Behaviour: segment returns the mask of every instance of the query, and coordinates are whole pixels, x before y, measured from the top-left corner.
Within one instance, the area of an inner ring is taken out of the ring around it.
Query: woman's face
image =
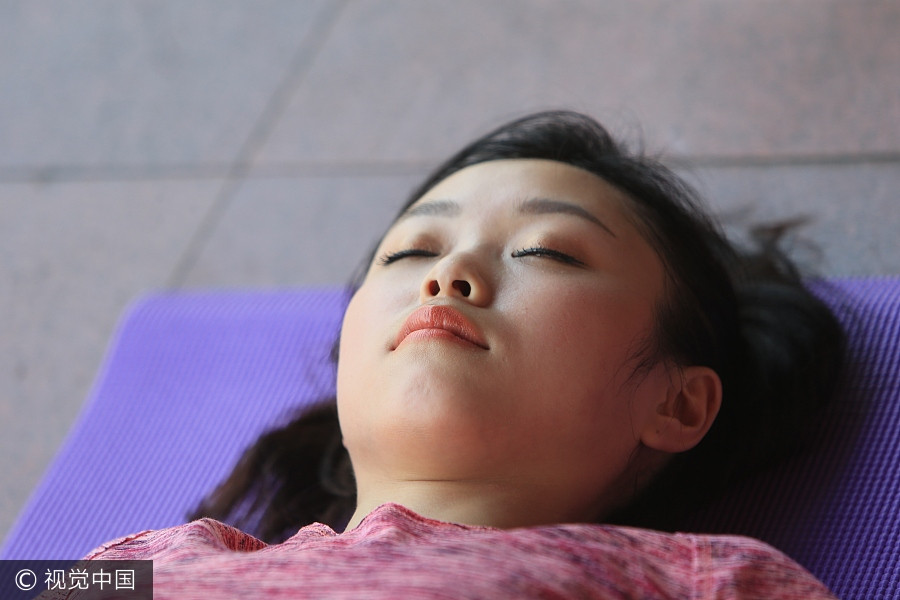
[[[373,480],[483,481],[532,487],[536,498],[556,498],[571,505],[571,518],[590,518],[610,507],[632,482],[625,474],[638,446],[644,415],[664,393],[668,381],[661,367],[630,380],[637,358],[654,329],[655,306],[663,293],[664,270],[655,252],[633,226],[626,197],[594,174],[565,164],[542,160],[504,160],[473,165],[446,178],[419,200],[387,231],[365,280],[347,308],[341,336],[337,396],[342,429],[361,491]]]

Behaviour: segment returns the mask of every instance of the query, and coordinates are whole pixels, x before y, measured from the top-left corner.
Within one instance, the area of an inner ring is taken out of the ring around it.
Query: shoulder
[[[508,548],[520,548],[522,559],[530,562],[552,558],[556,564],[550,571],[564,572],[561,566],[576,567],[593,581],[602,581],[622,593],[622,597],[662,597],[807,600],[836,598],[825,585],[802,566],[779,550],[759,540],[740,536],[671,533],[635,528],[601,525],[562,525],[510,531],[508,540],[494,539],[489,544],[495,548],[506,546],[502,554],[507,557],[517,554]]]
[[[148,530],[115,539],[100,546],[87,555],[87,559],[155,559],[177,553],[182,556],[211,551],[235,551],[242,552],[258,550],[266,546],[264,542],[235,528],[210,518],[204,518],[186,524],[155,530]]]
[[[759,540],[741,536],[717,535],[677,534],[684,538],[690,539],[694,550],[696,577],[703,597],[769,598],[804,600],[835,597],[819,580],[801,565],[777,549]]]

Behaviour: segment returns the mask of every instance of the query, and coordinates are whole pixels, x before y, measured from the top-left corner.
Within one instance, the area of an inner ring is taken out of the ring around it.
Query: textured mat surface
[[[293,410],[333,394],[334,373],[329,354],[337,334],[344,301],[338,290],[160,295],[137,303],[123,321],[92,394],[59,453],[8,537],[2,558],[52,559],[81,557],[103,541],[143,529],[164,527],[184,522],[185,514],[230,471],[242,450],[265,429],[280,421]]]
[[[338,289],[323,290],[195,293],[153,296],[137,304],[124,318],[93,392],[69,437],[15,525],[0,556],[4,558],[77,558],[105,540],[143,529],[163,527],[183,522],[186,513],[229,472],[244,446],[296,409],[333,394],[333,367],[329,357],[346,299]],[[848,329],[854,371],[843,396],[824,424],[818,444],[808,452],[748,482],[690,522],[691,529],[741,533],[764,539],[800,561],[844,599],[900,596],[900,279],[830,279],[815,284],[815,291],[835,308]]]

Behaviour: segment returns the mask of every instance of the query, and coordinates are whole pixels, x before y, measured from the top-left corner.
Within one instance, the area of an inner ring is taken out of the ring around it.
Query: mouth
[[[414,311],[407,319],[399,331],[394,343],[392,351],[401,345],[404,341],[423,338],[430,339],[444,339],[487,350],[489,347],[479,329],[460,312],[452,307],[441,305],[425,305]]]

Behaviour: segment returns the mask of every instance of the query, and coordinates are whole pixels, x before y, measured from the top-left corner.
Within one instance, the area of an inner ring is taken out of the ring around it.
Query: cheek
[[[410,302],[409,296],[402,295],[402,286],[387,286],[368,282],[359,289],[349,303],[343,320],[340,341],[340,353],[338,362],[336,395],[341,428],[347,447],[367,447],[378,424],[384,420],[387,413],[386,403],[382,400],[393,385],[386,363],[392,336],[396,332],[398,315],[402,314],[402,307]]]
[[[520,365],[510,383],[522,398],[529,399],[517,409],[528,414],[522,416],[534,440],[547,435],[547,427],[559,433],[549,442],[554,443],[562,437],[575,457],[597,457],[597,446],[607,449],[607,444],[627,446],[635,440],[629,424],[631,405],[629,378],[635,365],[634,360],[650,330],[652,319],[651,308],[626,295],[594,287],[569,286],[565,292],[555,291],[546,298],[533,297],[533,302],[522,302],[514,320],[522,324],[516,346],[522,350]]]
[[[351,365],[359,359],[359,350],[364,340],[366,330],[363,326],[367,319],[363,313],[362,290],[359,290],[351,299],[345,312],[341,327],[340,340],[340,347],[338,365],[338,389],[347,380],[346,373],[352,371]]]
[[[365,350],[372,347],[372,315],[367,314],[364,290],[360,289],[350,301],[343,320],[340,338],[340,349],[337,372],[337,382],[336,395],[341,426],[345,438],[355,430],[358,421],[353,417],[360,412],[357,405],[363,396],[361,386],[370,379],[371,363],[366,354]]]
[[[522,331],[529,339],[525,342],[530,350],[531,360],[536,362],[544,361],[548,368],[552,367],[562,372],[591,374],[597,377],[615,374],[637,352],[652,330],[652,311],[649,305],[619,292],[590,286],[579,288],[574,286],[563,292],[555,291],[546,298],[534,297],[532,302],[524,302],[518,311],[521,322],[528,324]]]

